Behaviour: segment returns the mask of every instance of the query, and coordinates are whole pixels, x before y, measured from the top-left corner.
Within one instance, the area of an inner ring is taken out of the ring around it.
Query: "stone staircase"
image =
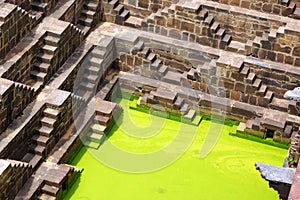
[[[102,108],[96,107],[96,112],[92,123],[85,138],[85,145],[90,148],[98,149],[105,140],[106,138],[105,133],[111,128],[113,124],[119,117],[121,115],[122,109],[119,105],[114,103],[101,100],[100,102],[104,104]]]
[[[94,48],[91,53],[83,63],[81,66],[79,74],[81,75],[81,80],[78,84],[78,86],[75,86],[75,94],[87,100],[91,99],[96,93],[96,91],[100,83],[100,79],[102,78],[104,71],[102,68],[102,63],[105,55],[105,51],[99,48]]]
[[[214,16],[207,11],[203,9],[199,9],[195,17],[197,19],[197,23],[195,25],[195,30],[187,25],[182,25],[180,28],[176,27],[180,31],[186,31],[194,34],[199,36],[196,42],[207,46],[211,46],[215,48],[226,49],[230,43],[232,39],[230,35],[226,33],[225,29],[221,27],[221,24],[215,20]],[[175,28],[174,24],[170,24],[166,22],[169,17],[174,17],[174,13],[176,12],[176,4],[172,4],[172,5],[163,9],[159,9],[156,13],[153,13],[149,16],[147,16],[143,19],[141,24],[142,28],[148,28],[149,31],[155,32],[155,28],[149,30],[149,25],[160,26],[164,26],[170,28]],[[177,39],[195,40],[191,38],[179,38]],[[176,15],[176,17],[183,18],[185,16]],[[175,37],[175,35],[173,36],[169,34],[168,37]]]
[[[36,177],[44,180],[44,183],[41,188],[41,192],[39,196],[38,195],[38,199],[61,199],[62,195],[62,191],[66,189],[65,187],[69,178],[72,179],[78,174],[81,172],[76,168],[72,166],[63,164],[45,163],[43,163],[34,175]],[[50,171],[49,175],[45,175],[45,170]]]
[[[112,22],[117,24],[124,25],[124,22],[128,19],[130,15],[130,11],[125,9],[124,6],[125,5],[120,4],[119,0],[107,0],[103,2],[104,6],[106,21]]]
[[[160,106],[155,106],[157,105],[172,104],[167,108],[173,111],[170,111],[175,115],[179,114],[181,117],[182,115],[182,120],[191,123],[198,125],[199,124],[201,119],[197,117],[196,121],[194,121],[197,115],[197,111],[190,107],[190,106],[185,100],[184,98],[178,96],[178,94],[167,90],[158,88],[157,91],[151,91],[150,93],[146,93],[139,99],[137,104],[142,106],[151,107],[151,113],[155,115],[160,115],[158,114],[162,111],[164,112],[164,108],[163,111]]]
[[[33,64],[33,67],[30,74],[32,79],[41,84],[45,83],[48,79],[47,75],[50,70],[51,70],[52,60],[57,51],[58,45],[59,47],[60,36],[52,33],[49,33],[44,39],[44,44],[40,50],[40,53],[37,55],[36,60]]]
[[[84,33],[86,36],[91,30],[91,29],[95,24],[95,16],[99,10],[99,1],[93,0],[88,0],[90,1],[85,1],[79,17],[78,25],[77,25]]]
[[[239,79],[235,79],[238,81],[243,81],[246,87],[244,88],[241,83],[241,88],[236,88],[238,87],[234,88],[250,95],[252,94],[260,97],[262,97],[257,100],[251,100],[251,96],[249,99],[245,98],[246,99],[241,98],[242,102],[245,102],[253,105],[257,105],[265,107],[268,107],[269,103],[271,102],[274,95],[274,93],[273,92],[268,90],[268,86],[262,83],[261,79],[257,78],[256,74],[254,72],[250,72],[250,68],[243,66],[241,70],[240,71],[240,77],[234,77]],[[243,79],[245,80],[240,80]]]
[[[142,59],[142,64],[141,69],[142,69],[139,73],[144,76],[154,78],[158,80],[163,80],[163,79],[167,80],[169,76],[167,73],[169,72],[175,74],[179,78],[182,74],[176,71],[178,70],[174,69],[173,69],[163,64],[162,60],[160,59],[158,55],[152,52],[150,48],[144,46],[144,42],[140,39],[134,46],[131,50],[131,54],[138,57]],[[180,78],[178,80],[179,82],[174,83],[180,85]]]
[[[46,108],[43,112],[43,115],[40,121],[40,125],[34,130],[34,134],[31,139],[31,144],[30,144],[28,153],[26,154],[22,160],[22,161],[27,162],[35,168],[39,165],[42,161],[50,152],[49,144],[51,143],[51,138],[53,135],[54,130],[57,125],[58,121],[57,120],[59,114],[59,110],[54,109],[50,108]]]
[[[43,39],[43,44],[33,63],[30,74],[30,79],[27,84],[28,84],[36,89],[42,85],[46,84],[57,71],[59,68],[68,57],[68,55],[64,55],[64,57],[59,54],[63,53],[66,54],[65,50],[62,46],[70,43],[72,39],[70,37],[76,36],[81,37],[84,33],[77,27],[75,25],[69,24],[65,29],[63,33],[56,33],[47,31]],[[67,53],[70,54],[70,52]]]

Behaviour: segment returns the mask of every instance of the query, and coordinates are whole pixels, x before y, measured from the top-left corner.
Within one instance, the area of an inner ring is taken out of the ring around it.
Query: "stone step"
[[[191,121],[195,118],[196,114],[196,111],[194,109],[190,109],[187,114],[184,115],[184,118],[190,120]]]
[[[276,38],[277,36],[277,31],[278,29],[271,28],[270,32],[268,36],[268,40],[271,40]]]
[[[21,161],[24,162],[29,163],[29,165],[30,165],[34,168],[32,169],[36,169],[36,168],[42,161],[42,156],[40,155],[35,154],[31,153],[27,153],[22,159]]]
[[[254,81],[253,86],[256,87],[258,89],[261,87],[262,83],[261,79],[258,78]]]
[[[231,41],[228,46],[227,50],[235,53],[244,54],[246,53],[246,44],[238,41],[231,40]]]
[[[226,46],[230,44],[232,38],[229,34],[225,34],[221,41],[221,44],[224,46]]]
[[[96,85],[94,83],[86,82],[81,82],[79,88],[80,88],[84,90],[93,91]]]
[[[146,48],[143,48],[141,52],[138,54],[144,58],[147,58],[150,53],[150,49],[148,47],[144,47]]]
[[[38,61],[46,63],[51,64],[51,61],[53,57],[53,55],[46,53],[41,53],[37,55],[37,59]]]
[[[98,149],[101,145],[101,143],[97,142],[93,142],[87,139],[87,141],[84,141],[84,145],[89,148]]]
[[[156,58],[156,54],[152,53],[151,53],[147,56],[147,60],[150,60],[152,64],[154,62]]]
[[[47,74],[47,73],[37,71],[33,70],[30,72],[31,79],[32,78],[38,81],[42,81],[43,82]]]
[[[45,117],[48,117],[53,119],[57,119],[57,117],[59,114],[59,110],[54,109],[50,108],[46,108],[43,112]]]
[[[180,111],[183,115],[186,114],[189,110],[189,105],[186,103],[185,102],[181,108],[180,107]]]
[[[258,36],[256,36],[253,41],[253,46],[260,47],[261,47],[261,43],[262,37]]]
[[[54,197],[50,195],[43,193],[37,197],[38,199],[39,200],[56,200],[56,197]]]
[[[49,128],[53,128],[56,121],[57,120],[52,118],[46,117],[44,116],[41,120],[42,125]]]
[[[265,99],[269,101],[267,102],[271,102],[273,97],[274,97],[274,93],[273,92],[268,90],[264,98]]]
[[[58,194],[60,189],[59,188],[55,186],[51,186],[47,184],[45,184],[41,189],[42,192],[53,197],[57,197]]]
[[[41,61],[37,61],[33,63],[33,70],[41,72],[47,73],[50,66],[50,65],[49,63],[39,62]]]
[[[192,80],[196,80],[196,75],[195,77],[196,70],[193,68],[191,68],[188,72],[186,78]]]
[[[94,66],[90,66],[85,70],[87,70],[89,74],[98,75],[100,71],[100,68]]]
[[[136,43],[138,44],[135,44],[134,48],[138,50],[142,50],[144,47],[144,41],[140,40]]]
[[[49,45],[47,44],[43,46],[42,49],[43,52],[50,55],[54,55],[57,49],[57,47],[55,46]]]
[[[118,15],[120,15],[124,10],[124,6],[121,4],[118,5],[118,6],[114,8],[114,13]]]
[[[124,10],[121,14],[116,16],[116,20],[115,23],[121,25],[125,22],[124,21],[128,19],[130,15],[130,12],[128,10]]]
[[[289,108],[289,100],[286,99],[272,98],[272,100],[269,105],[269,108],[283,112],[287,113]]]
[[[158,70],[162,65],[162,61],[159,59],[154,59],[156,60],[152,63],[151,68],[154,70]]]
[[[38,131],[40,135],[47,137],[50,137],[52,134],[53,128],[52,127],[48,127],[43,125],[41,126],[36,130]]]
[[[244,133],[246,127],[246,123],[240,122],[236,130],[237,132]]]
[[[168,71],[168,67],[165,65],[161,65],[161,66],[158,71],[161,75],[166,75],[166,74]]]
[[[86,1],[85,0],[83,8],[87,10],[90,10],[96,12],[97,10],[98,4],[94,2]]]
[[[95,11],[90,10],[86,9],[82,9],[81,11],[81,15],[86,16],[88,18],[93,19],[94,15],[95,15]]]
[[[104,134],[104,133],[106,129],[106,127],[98,124],[93,124],[91,127],[92,132],[100,134]]]
[[[41,135],[37,134],[33,136],[32,139],[32,140],[38,144],[39,145],[46,147],[48,142],[49,142],[49,137],[48,137]]]
[[[247,83],[252,84],[253,84],[256,79],[256,74],[252,72],[250,72],[247,77],[246,80]]]
[[[46,151],[46,148],[45,147],[37,144],[31,144],[29,147],[30,154],[31,153],[35,153],[33,154],[39,155],[44,157],[46,153],[45,149]]]
[[[246,67],[244,65],[240,72],[241,75],[245,77],[247,77],[250,71],[249,67]]]
[[[137,17],[131,16],[129,16],[128,19],[125,20],[124,25],[127,26],[135,28],[141,28],[143,19]]]
[[[97,83],[99,77],[96,75],[89,74],[88,76],[84,76],[83,78],[83,82],[89,82],[95,84]]]
[[[113,7],[111,8],[116,8],[119,4],[119,0],[112,0],[108,3]]]
[[[215,35],[215,38],[220,39],[222,39],[225,35],[225,29],[221,28],[219,28],[219,29]]]
[[[60,37],[56,37],[49,35],[47,35],[44,39],[46,45],[57,46],[58,46],[59,40],[60,42]]]
[[[265,96],[266,93],[268,88],[266,85],[262,84],[258,91],[257,90],[257,95],[261,96]]]
[[[208,12],[202,9],[199,13],[197,17],[197,19],[202,20],[206,19],[208,15]]]
[[[214,32],[212,33],[217,33],[217,32],[220,28],[220,24],[218,22],[214,22],[211,27],[210,29]]]
[[[212,25],[214,22],[214,17],[211,15],[209,15],[205,18],[204,22],[206,25],[211,26],[212,26]]]
[[[79,23],[82,25],[92,27],[93,19],[89,18],[86,17],[81,15],[79,18]]]
[[[89,61],[92,66],[99,66],[103,61],[103,59],[92,56],[93,57],[90,57]]]
[[[104,135],[103,134],[93,133],[89,136],[89,140],[93,142],[97,142],[101,143],[102,138],[103,140]]]
[[[110,120],[110,118],[106,116],[96,115],[94,119],[94,123],[97,124],[99,124],[103,126],[107,126]]]
[[[106,53],[106,51],[96,48],[94,48],[91,53],[92,53],[92,57],[97,57],[95,58],[103,59]]]
[[[175,107],[173,108],[178,110],[182,107],[184,103],[184,99],[180,97],[177,97],[175,101],[173,106]]]

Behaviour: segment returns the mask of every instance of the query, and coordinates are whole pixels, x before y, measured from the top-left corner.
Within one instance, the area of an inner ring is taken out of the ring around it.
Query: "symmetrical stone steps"
[[[30,74],[32,79],[36,81],[39,81],[43,83],[48,79],[46,77],[50,67],[51,67],[52,63],[53,62],[51,62],[57,50],[58,43],[60,39],[60,38],[56,36],[56,37],[48,35],[44,40],[45,45],[40,49],[41,53],[37,55],[36,60],[33,64],[33,68]]]
[[[101,100],[98,102],[105,104],[98,107],[96,109],[95,115],[92,123],[85,138],[85,145],[88,147],[98,149],[105,140],[106,138],[105,134],[112,126],[115,120],[117,120],[121,114],[122,110],[122,108],[117,104]],[[97,101],[96,103],[96,107],[98,105]]]
[[[102,2],[104,3],[104,11],[106,12],[107,16],[106,16],[108,21],[113,22],[117,24],[124,25],[124,23],[130,16],[130,11],[125,9],[124,6],[125,5],[120,4],[119,0],[108,0],[108,2],[106,1]]]
[[[238,74],[233,74],[232,73],[231,78],[235,80],[235,90],[246,94],[251,98],[241,98],[241,101],[244,102],[254,105],[260,105],[258,106],[268,107],[270,102],[271,102],[274,95],[274,93],[273,92],[268,90],[268,86],[262,83],[262,80],[258,78],[254,72],[250,71],[249,67],[242,65],[240,69]],[[258,98],[252,98],[249,96],[253,95],[257,97]]]
[[[171,108],[169,105],[168,109],[170,110],[171,109],[173,113],[173,114],[177,114],[181,115],[184,119],[190,121],[188,122],[193,122],[197,114],[195,110],[191,108],[189,104],[185,102],[184,98],[180,97],[176,94],[177,95],[170,95],[170,94],[175,92],[173,92],[166,90],[164,90],[164,92],[169,94],[162,94],[158,88],[156,92],[152,91],[149,93],[145,93],[140,99],[137,104],[146,106],[147,107],[151,107],[151,111],[153,111],[153,115],[162,111],[160,106],[155,106],[155,105],[168,103],[173,102]]]
[[[96,12],[100,12],[98,10],[99,5],[98,3],[100,2],[95,2],[88,0],[90,1],[85,1],[79,17],[78,25],[77,25],[84,33],[86,35],[90,32],[91,28],[95,25],[95,18]]]
[[[53,132],[58,123],[57,118],[58,120],[59,110],[58,110],[51,108],[47,108],[43,111],[43,115],[40,121],[40,126],[39,126],[34,130],[33,131],[34,134],[31,139],[31,143],[29,146],[29,152],[24,156],[23,161],[27,161],[28,163],[33,165],[33,167],[36,167],[42,160],[44,158],[50,153],[48,146],[51,141],[51,137],[53,136]]]
[[[100,74],[105,72],[102,68],[102,63],[105,55],[105,51],[97,48],[94,48],[82,65],[81,72],[81,81],[75,89],[75,94],[82,97],[87,100],[89,100],[95,94],[98,87],[100,83],[101,76],[103,76]]]
[[[199,9],[196,16],[194,17],[196,22],[194,24],[195,28],[189,27],[189,25],[181,25],[179,29],[179,25],[176,25],[176,29],[180,31],[186,31],[191,33],[189,34],[195,34],[198,38],[196,42],[207,46],[211,46],[215,48],[226,49],[232,40],[232,36],[228,34],[224,28],[222,28],[221,24],[215,20],[215,17],[206,10]],[[157,12],[145,17],[142,22],[142,27],[146,28],[150,31],[156,32],[156,28],[151,28],[151,26],[161,26],[165,28],[169,28],[171,29],[175,28],[173,24],[169,24],[168,19],[169,17],[173,16],[176,11],[176,4],[172,4],[172,5],[163,9],[159,9]],[[169,32],[168,37],[178,37],[177,34],[170,34]],[[183,35],[181,39],[188,40],[195,40],[195,38],[186,38],[185,39]],[[184,18],[186,17],[177,14],[176,17],[180,18]],[[230,47],[234,49],[234,46]]]

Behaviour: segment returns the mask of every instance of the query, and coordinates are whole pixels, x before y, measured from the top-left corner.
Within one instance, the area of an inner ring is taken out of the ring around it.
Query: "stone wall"
[[[5,78],[23,83],[26,83],[30,78],[30,73],[32,69],[31,67],[30,67],[35,60],[43,44],[43,36],[40,38],[35,37],[37,36],[32,36],[28,35],[13,49],[17,53],[15,54],[9,54],[6,58],[6,59],[2,61],[2,66],[4,66],[5,71],[2,72],[2,77]]]
[[[5,79],[0,78],[0,82],[2,87],[5,86],[5,88],[1,93],[0,98],[1,106],[1,115],[0,128],[0,132],[4,131],[13,120],[17,118],[20,113],[22,113],[23,109],[31,102],[34,96],[34,92],[33,89],[25,85],[19,83],[15,83]]]
[[[32,168],[25,163],[17,161],[11,160],[6,160],[0,159],[0,189],[0,198],[3,199],[14,199],[15,196],[21,188],[31,174],[32,172]]]
[[[130,8],[129,10],[131,11],[133,15],[136,15],[146,17],[147,15],[146,16],[147,10],[150,14],[156,12],[160,9],[162,9],[167,6],[171,6],[172,3],[176,3],[179,1],[177,0],[173,1],[167,0],[128,0],[121,0],[120,3],[124,4],[126,8]],[[133,10],[138,9],[135,11]]]
[[[15,5],[7,3],[0,3],[1,8],[0,15],[0,58],[4,58],[13,47],[30,31],[34,22],[34,21],[29,15],[26,11]]]
[[[250,9],[262,12],[269,13],[286,16],[292,14],[295,8],[295,3],[293,2],[288,5],[288,3],[278,2],[280,1],[274,0],[265,0],[267,1],[259,0],[214,0],[214,2],[218,2],[220,3],[243,8]]]
[[[80,1],[72,0],[74,1],[69,1],[65,4],[62,6],[60,6],[60,9],[53,11],[55,12],[50,15],[52,17],[54,17],[60,20],[77,24],[78,19],[80,15],[80,13],[83,8],[84,2],[86,1],[82,0],[78,0]]]

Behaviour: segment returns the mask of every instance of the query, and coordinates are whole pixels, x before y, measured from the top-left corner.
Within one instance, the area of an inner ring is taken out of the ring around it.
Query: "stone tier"
[[[27,12],[21,8],[15,5],[8,3],[0,2],[1,9],[0,14],[0,59],[3,59],[16,44],[21,41],[21,40],[33,27],[35,23],[35,17],[34,17]]]

